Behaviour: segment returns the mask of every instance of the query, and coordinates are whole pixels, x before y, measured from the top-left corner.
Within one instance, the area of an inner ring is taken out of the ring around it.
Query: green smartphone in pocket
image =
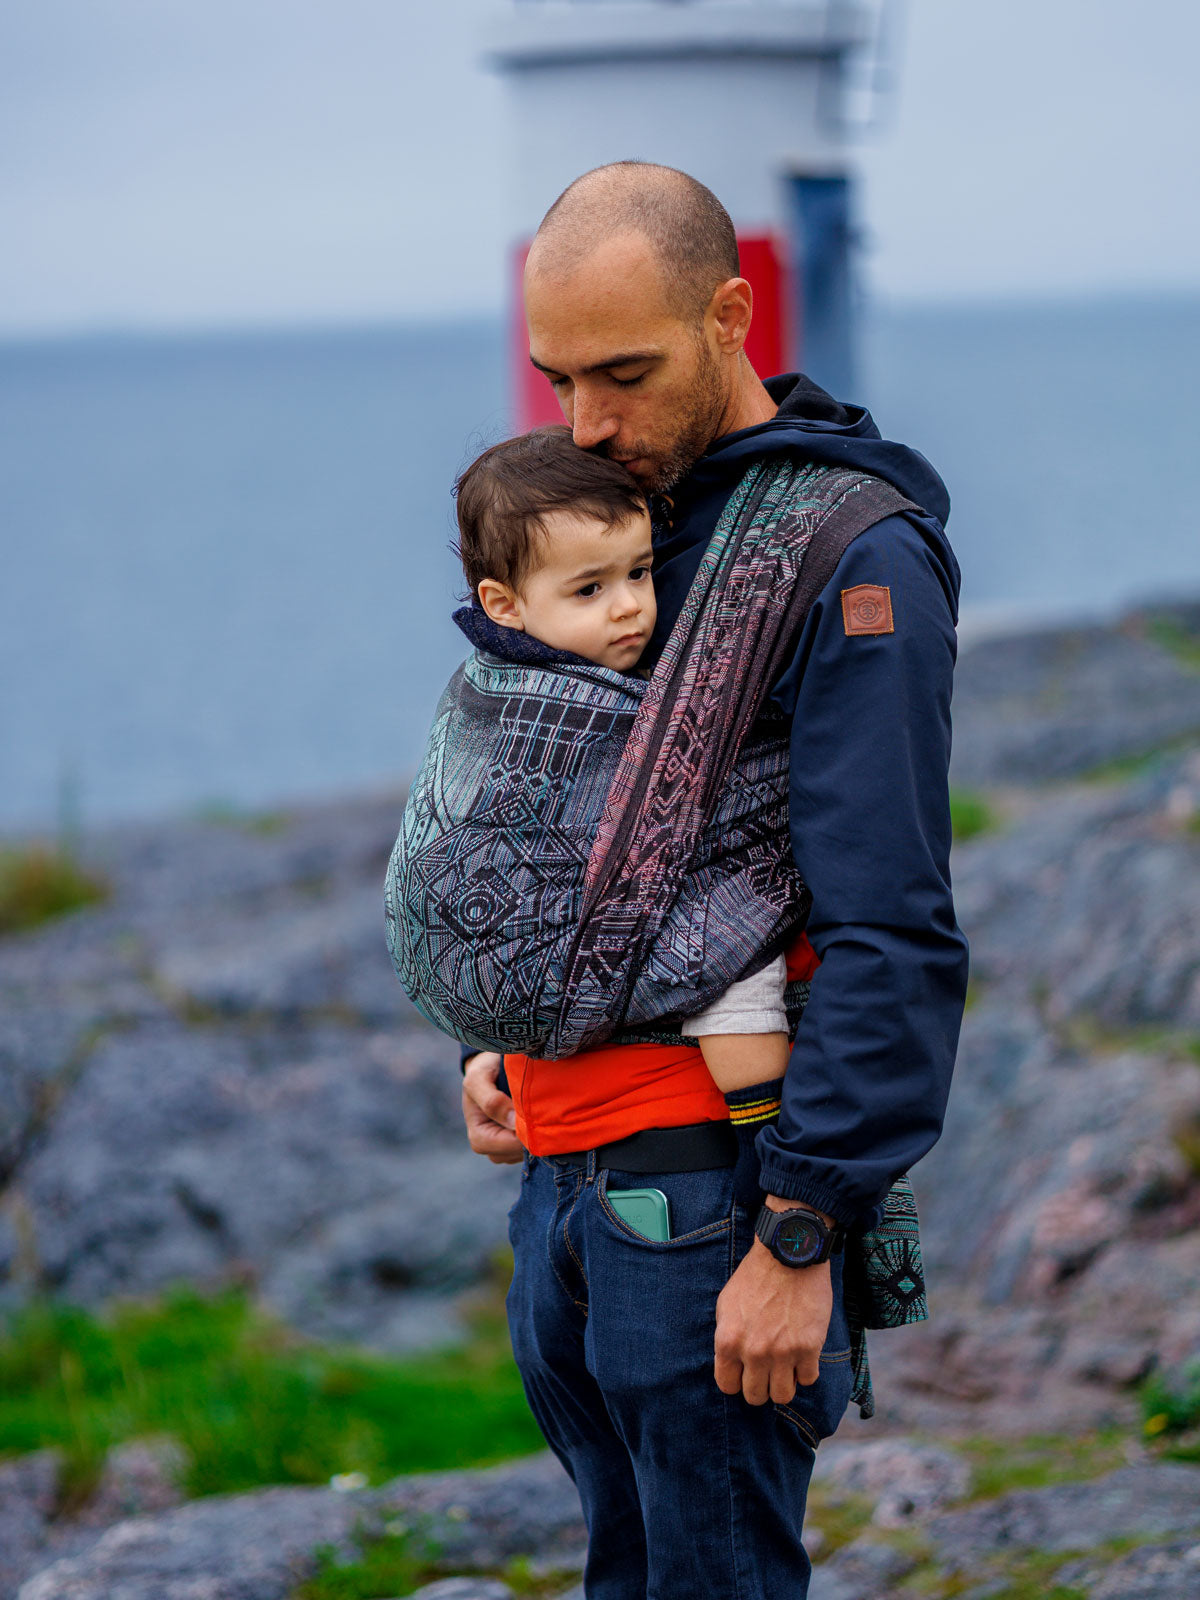
[[[653,1188],[608,1190],[606,1198],[614,1211],[629,1227],[651,1241],[664,1242],[671,1238],[668,1198],[660,1190]]]

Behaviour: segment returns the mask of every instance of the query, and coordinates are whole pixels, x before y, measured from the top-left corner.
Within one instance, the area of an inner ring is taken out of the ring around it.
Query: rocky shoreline
[[[1141,1443],[1135,1388],[1147,1374],[1184,1372],[1200,1355],[1200,604],[1132,614],[1117,624],[981,642],[963,652],[956,692],[955,784],[976,791],[995,824],[954,850],[956,903],[972,944],[972,992],[944,1138],[915,1174],[935,1312],[930,1324],[872,1339],[880,1416],[822,1448],[811,1523],[846,1524],[841,1494],[862,1524],[853,1538],[822,1542],[813,1600],[863,1600],[911,1593],[1012,1595],[1062,1590],[1099,1600],[1200,1594],[1200,1467],[1157,1460]],[[383,943],[380,880],[403,802],[393,793],[260,818],[191,819],[114,829],[88,842],[88,862],[114,886],[108,902],[0,943],[0,1311],[42,1292],[92,1308],[184,1278],[205,1286],[238,1281],[301,1331],[399,1353],[447,1340],[461,1330],[459,1301],[502,1245],[515,1174],[472,1157],[462,1141],[455,1048],[420,1022],[395,983]],[[455,1557],[427,1600],[502,1596],[504,1563],[525,1556],[576,1584],[582,1535],[572,1488],[549,1457],[473,1474],[401,1479],[376,1490],[273,1489],[175,1504],[166,1445],[113,1451],[101,1489],[81,1518],[54,1518],[50,1453],[0,1463],[0,1600],[262,1600],[292,1594],[322,1540],[340,1548],[416,1506]],[[1129,1456],[1102,1476],[980,1497],[963,1439],[1124,1428]],[[879,1448],[892,1449],[886,1489],[879,1480]],[[451,1523],[476,1545],[446,1544]]]

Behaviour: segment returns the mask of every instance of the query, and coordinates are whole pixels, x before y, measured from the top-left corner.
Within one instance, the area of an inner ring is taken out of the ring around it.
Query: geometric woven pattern
[[[859,1405],[862,1417],[869,1417],[874,1411],[864,1329],[898,1327],[926,1319],[929,1315],[915,1197],[907,1174],[899,1177],[884,1200],[882,1220],[872,1232],[853,1235],[845,1259],[845,1298],[850,1331],[855,1384],[851,1399]]]
[[[633,1014],[639,978],[651,956],[665,914],[677,905],[698,842],[736,778],[737,761],[761,716],[773,684],[793,657],[804,621],[838,553],[859,532],[901,509],[912,509],[893,486],[866,474],[786,458],[750,466],[728,501],[648,685],[619,761],[589,857],[582,910],[565,977],[565,1000],[551,1054],[570,1054],[570,1044],[611,1020]],[[742,914],[739,900],[722,906],[725,936]],[[790,858],[784,819],[775,859]]]
[[[606,668],[572,662],[550,668],[510,662],[477,649],[457,672],[441,699],[423,763],[413,782],[384,886],[389,949],[403,986],[419,1011],[439,1028],[473,1047],[545,1056],[557,1036],[564,967],[578,925],[587,863],[614,771],[647,684]],[[625,1019],[602,1020],[585,1041],[566,1034],[565,1055],[605,1038],[631,1039],[678,1031],[679,1020],[700,1010],[770,950],[781,948],[803,927],[809,903],[787,844],[787,744],[779,725],[762,727],[747,742],[715,813],[697,841],[670,916],[664,917],[637,978]]]

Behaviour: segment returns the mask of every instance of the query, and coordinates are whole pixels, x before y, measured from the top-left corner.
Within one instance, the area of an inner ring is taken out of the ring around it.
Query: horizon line
[[[105,320],[6,326],[0,321],[0,347],[85,343],[218,341],[259,337],[266,338],[424,331],[474,323],[505,324],[508,314],[507,307],[465,307],[419,318],[382,312],[351,316],[314,314],[310,317],[206,319],[144,322]],[[948,295],[933,292],[917,294],[871,293],[863,297],[859,313],[868,320],[876,312],[940,312],[1069,310],[1200,301],[1200,285],[1187,285],[1031,290]]]

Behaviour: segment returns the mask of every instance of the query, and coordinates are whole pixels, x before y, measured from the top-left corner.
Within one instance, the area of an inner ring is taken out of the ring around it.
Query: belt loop
[[[595,1181],[597,1154],[596,1149],[592,1148],[587,1153],[587,1164],[585,1181],[587,1185],[591,1185]]]

